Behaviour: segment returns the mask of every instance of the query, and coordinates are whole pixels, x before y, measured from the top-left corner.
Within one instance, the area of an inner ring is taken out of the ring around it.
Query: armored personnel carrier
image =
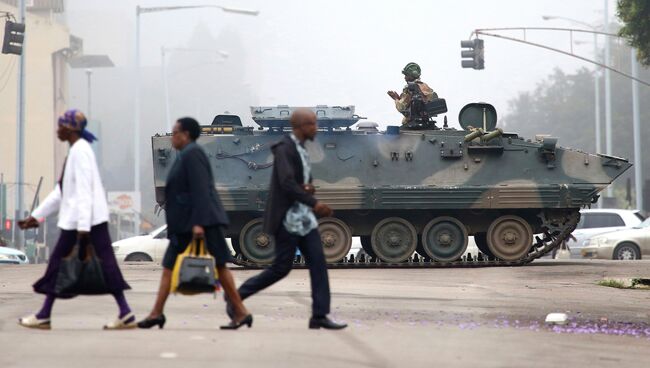
[[[306,144],[311,157],[316,196],[334,209],[334,217],[318,219],[325,256],[332,267],[431,267],[453,265],[513,265],[524,264],[542,256],[556,247],[573,231],[579,219],[579,209],[595,202],[600,192],[632,165],[625,159],[559,147],[555,138],[540,136],[530,140],[497,128],[497,113],[490,104],[473,102],[461,110],[458,120],[462,129],[448,128],[446,116],[441,128],[430,118],[448,111],[443,99],[430,104],[426,124],[413,124],[407,127],[389,126],[383,131],[375,123],[361,122],[353,106],[316,106],[310,108],[317,114],[320,131],[315,141]],[[272,168],[271,145],[290,130],[288,119],[294,108],[282,105],[270,107],[260,106],[251,107],[252,119],[258,126],[243,125],[239,116],[218,115],[210,126],[202,126],[202,135],[198,142],[209,155],[217,181],[215,185],[231,220],[226,236],[231,237],[238,264],[260,267],[271,262],[274,255],[273,237],[262,232],[262,219]],[[152,138],[156,199],[163,206],[165,177],[176,155],[168,134]],[[359,236],[368,258],[347,258],[353,236]],[[474,236],[481,253],[477,256],[464,257],[469,236]]]

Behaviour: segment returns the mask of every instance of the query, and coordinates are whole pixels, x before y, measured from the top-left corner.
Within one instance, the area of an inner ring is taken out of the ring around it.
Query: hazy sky
[[[578,60],[521,44],[485,37],[485,70],[461,69],[459,40],[467,39],[474,28],[521,26],[572,26],[565,21],[542,21],[542,15],[558,15],[598,25],[603,23],[604,0],[484,1],[478,0],[446,1],[359,1],[347,0],[309,1],[289,0],[267,1],[208,1],[153,0],[129,1],[69,0],[68,19],[72,32],[85,40],[85,53],[107,53],[120,66],[130,65],[134,46],[135,6],[213,4],[259,10],[259,16],[255,17],[226,13],[215,9],[187,10],[142,15],[142,53],[144,66],[159,66],[161,46],[183,47],[198,23],[204,23],[216,37],[224,28],[239,34],[247,54],[245,74],[241,76],[241,84],[250,86],[254,96],[248,104],[331,105],[356,105],[357,113],[383,125],[399,123],[400,117],[386,93],[389,89],[400,91],[404,84],[400,70],[407,62],[414,61],[422,66],[424,80],[442,97],[448,100],[450,122],[455,122],[459,110],[466,102],[491,101],[502,115],[507,112],[507,102],[520,91],[533,89],[537,82],[557,67],[569,72],[581,66],[593,67]],[[569,39],[567,34],[529,32],[527,39],[569,49]],[[592,37],[575,35],[576,51],[588,57],[593,55]],[[610,19],[614,19],[615,0],[609,0]],[[192,112],[172,111],[174,117]],[[245,115],[243,121],[251,121],[246,111],[236,111]],[[222,86],[235,92],[241,86]],[[220,45],[204,45],[208,49]]]

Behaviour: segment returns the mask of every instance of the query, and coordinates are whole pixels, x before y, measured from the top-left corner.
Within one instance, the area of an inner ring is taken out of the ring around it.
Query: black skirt
[[[107,223],[103,223],[91,227],[90,234],[90,239],[97,256],[102,262],[102,266],[106,283],[111,293],[115,293],[130,289],[123,277],[113,251]],[[34,291],[38,293],[54,295],[58,298],[69,298],[74,297],[69,295],[56,295],[55,289],[58,272],[62,259],[68,255],[77,242],[77,230],[61,230],[60,236],[51,254],[45,274],[42,278],[37,281],[33,286]]]

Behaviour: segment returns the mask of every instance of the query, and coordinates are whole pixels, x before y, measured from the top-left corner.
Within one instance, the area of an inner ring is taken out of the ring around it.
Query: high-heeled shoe
[[[253,322],[253,318],[252,314],[248,314],[248,315],[244,317],[241,321],[237,322],[233,320],[227,325],[220,326],[220,329],[227,330],[234,330],[238,329],[244,325],[247,325],[249,329],[251,327]]]
[[[159,329],[163,329],[166,322],[166,318],[164,314],[161,314],[160,316],[153,318],[147,318],[137,323],[137,327],[143,329],[149,329],[157,325]]]

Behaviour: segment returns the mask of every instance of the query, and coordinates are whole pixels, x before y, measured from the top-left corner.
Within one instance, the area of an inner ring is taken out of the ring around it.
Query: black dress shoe
[[[253,318],[251,314],[246,315],[241,321],[237,322],[233,320],[227,325],[220,326],[220,329],[227,330],[234,330],[238,329],[244,325],[246,325],[250,328],[251,327],[253,322]]]
[[[162,330],[166,322],[165,314],[161,314],[161,315],[155,318],[147,318],[137,323],[137,327],[143,329],[149,329],[157,325]]]
[[[336,330],[347,328],[347,324],[340,324],[333,321],[326,317],[312,317],[309,321],[309,328],[312,329],[320,329],[320,328]]]

